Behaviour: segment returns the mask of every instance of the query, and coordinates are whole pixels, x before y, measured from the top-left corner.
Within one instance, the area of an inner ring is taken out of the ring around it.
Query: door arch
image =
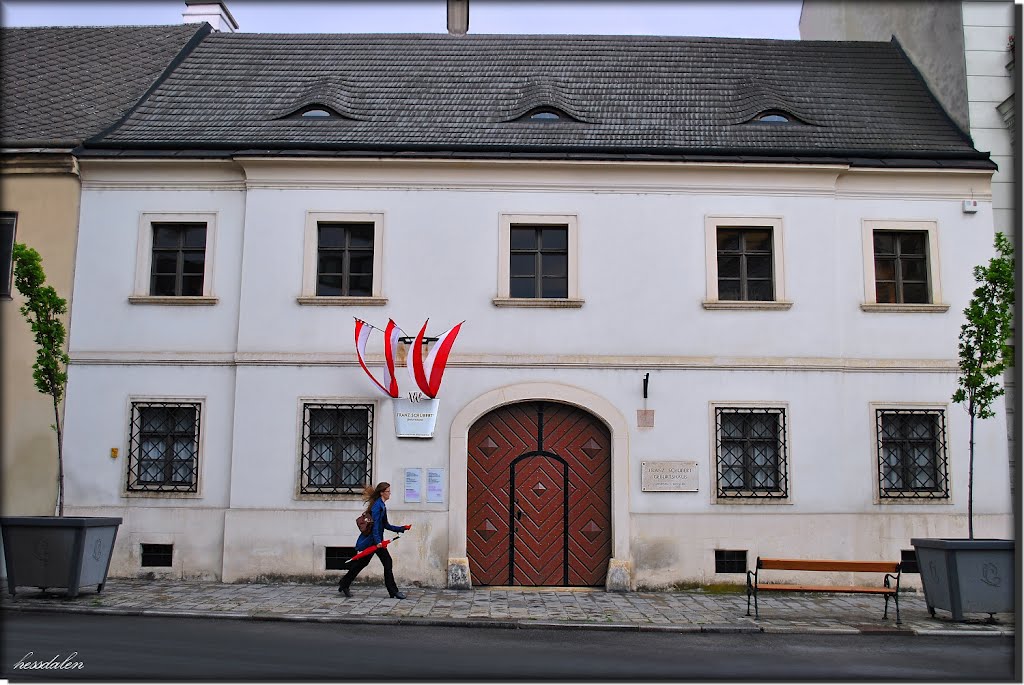
[[[611,434],[600,419],[578,407],[551,401],[530,401],[500,406],[481,417],[469,428],[468,441],[466,549],[473,585],[592,586],[604,584],[612,553],[611,458]]]

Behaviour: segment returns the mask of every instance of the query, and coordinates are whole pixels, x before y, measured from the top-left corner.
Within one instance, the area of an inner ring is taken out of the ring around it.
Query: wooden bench
[[[901,563],[885,561],[813,560],[807,559],[775,559],[758,557],[754,571],[747,571],[747,616],[749,616],[750,598],[754,597],[755,618],[759,618],[758,605],[758,592],[817,592],[836,593],[877,594],[885,596],[885,610],[883,618],[888,618],[888,607],[890,596],[895,601],[896,613],[896,625],[901,624],[898,597]],[[837,586],[782,584],[765,583],[760,577],[760,572],[766,570],[819,571],[839,572],[883,573],[883,586]]]

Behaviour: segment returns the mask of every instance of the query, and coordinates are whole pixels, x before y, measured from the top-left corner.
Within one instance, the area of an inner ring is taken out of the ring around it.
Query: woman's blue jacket
[[[361,551],[374,544],[380,544],[383,540],[383,534],[385,528],[393,532],[401,533],[405,531],[404,526],[395,526],[390,524],[387,519],[387,512],[384,500],[381,498],[374,503],[371,509],[371,516],[374,522],[371,532],[367,534],[361,534],[357,540],[355,546],[356,551]]]

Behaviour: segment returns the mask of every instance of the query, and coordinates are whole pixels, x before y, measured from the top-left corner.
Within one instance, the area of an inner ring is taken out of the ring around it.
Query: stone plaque
[[[694,461],[641,461],[641,468],[642,472],[641,477],[642,491],[673,491],[698,492],[698,463]]]

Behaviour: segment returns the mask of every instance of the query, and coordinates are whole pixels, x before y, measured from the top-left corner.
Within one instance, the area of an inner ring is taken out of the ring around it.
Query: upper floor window
[[[298,303],[305,305],[383,305],[388,302],[382,295],[383,256],[382,252],[384,215],[379,213],[310,211],[306,213],[302,285]]]
[[[937,224],[933,221],[899,221],[865,220],[863,224],[864,276],[864,303],[860,306],[866,311],[927,312],[943,312],[948,310],[948,304],[942,304],[938,265]]]
[[[705,218],[706,267],[707,273],[707,297],[703,304],[705,309],[788,309],[792,304],[785,299],[785,288],[782,232],[783,228],[781,217],[718,217],[710,216]]]
[[[514,298],[568,298],[568,227],[553,225],[529,225],[513,224],[510,229],[510,296]]]
[[[721,499],[743,498],[748,499],[784,499],[788,497],[787,441],[786,409],[781,407],[714,406],[716,442],[717,486],[716,498]]]
[[[947,472],[945,410],[940,408],[913,408],[875,407],[876,424],[875,429],[877,445],[878,499],[945,499],[949,497]]]
[[[206,234],[207,228],[205,223],[153,223],[151,275],[149,294],[153,296],[203,296],[203,291],[206,251]]]
[[[212,293],[213,269],[213,248],[215,241],[216,214],[199,212],[154,213],[141,213],[138,237],[138,251],[134,292],[128,299],[132,304],[214,305],[217,300]]]
[[[301,494],[358,494],[367,485],[371,483],[373,456],[373,404],[303,403],[303,435],[301,459]]]
[[[772,274],[772,228],[730,227],[717,227],[718,290],[719,300],[741,300],[770,301],[774,299],[774,292]]]
[[[926,231],[895,231],[877,230],[873,233],[876,303],[930,303],[930,296],[928,286],[928,236]]]
[[[374,228],[373,222],[349,222],[345,223],[318,223],[318,255],[316,296],[357,296],[368,297],[372,295],[373,275]]]
[[[192,401],[141,401],[132,403],[127,484],[127,491],[144,491],[197,493],[198,485],[198,471],[200,440],[201,403]]]
[[[12,212],[1,212],[0,217],[0,298],[10,298],[12,294],[13,268],[13,248],[15,240],[17,214]]]
[[[580,307],[583,303],[578,290],[577,219],[576,215],[519,215],[503,214],[501,218],[499,240],[498,294],[492,303],[502,306]]]

